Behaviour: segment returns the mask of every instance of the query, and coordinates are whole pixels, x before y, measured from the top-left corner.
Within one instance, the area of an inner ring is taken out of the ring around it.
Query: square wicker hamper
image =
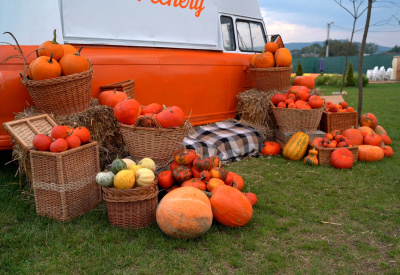
[[[4,127],[17,143],[21,145],[25,150],[29,152],[32,171],[32,178],[36,210],[36,214],[62,221],[68,221],[88,212],[102,200],[100,187],[95,181],[96,174],[100,172],[99,153],[99,147],[97,142],[92,141],[77,148],[71,149],[60,153],[56,153],[44,151],[39,151],[33,148],[32,141],[35,135],[41,133],[48,133],[56,125],[55,121],[46,114],[28,118],[20,119],[5,123]]]
[[[330,159],[331,153],[338,148],[329,148],[319,147],[315,147],[315,148],[318,152],[317,158],[318,158],[319,165],[326,166],[332,166]],[[354,146],[352,147],[342,147],[351,151],[353,155],[354,159],[354,163],[358,161],[358,146]],[[310,141],[309,145],[309,149],[311,149],[313,147]]]

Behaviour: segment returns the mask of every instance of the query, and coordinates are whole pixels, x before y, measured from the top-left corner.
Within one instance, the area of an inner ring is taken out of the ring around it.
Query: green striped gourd
[[[297,132],[291,137],[285,145],[283,149],[282,155],[287,159],[296,161],[301,159],[305,154],[308,147],[309,140],[309,136],[306,133],[302,132]]]
[[[127,164],[121,159],[120,159],[117,157],[111,164],[111,169],[115,176],[119,171],[126,169],[127,169]]]

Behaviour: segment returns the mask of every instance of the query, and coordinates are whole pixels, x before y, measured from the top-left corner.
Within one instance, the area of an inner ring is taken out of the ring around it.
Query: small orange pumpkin
[[[31,69],[32,76],[34,80],[38,81],[48,79],[59,77],[61,74],[61,68],[58,62],[54,59],[53,60],[53,55],[51,52],[50,57],[46,56],[41,56],[36,59]]]
[[[100,105],[104,105],[114,108],[116,104],[124,100],[128,97],[126,93],[125,92],[117,91],[117,89],[113,89],[115,90],[107,90],[100,93],[98,97],[98,101]]]
[[[140,114],[141,112],[141,107],[140,103],[136,100],[135,99],[127,98],[127,99],[116,104],[114,108],[114,114],[116,119],[120,122],[129,125],[133,125]]]
[[[266,52],[256,55],[255,60],[254,60],[256,68],[268,68],[273,67],[275,66],[275,62],[274,55],[270,52]]]
[[[84,57],[80,56],[80,53],[83,47],[82,47],[74,54],[67,54],[62,57],[59,62],[62,70],[62,75],[66,76],[71,74],[80,73],[89,70],[90,66],[90,64],[88,60]]]
[[[56,28],[53,32],[53,40],[51,41],[46,41],[41,44],[38,49],[38,55],[41,56],[45,56],[50,57],[52,52],[53,54],[53,59],[57,61],[61,59],[62,58],[64,54],[64,50],[63,46],[56,41],[57,36],[56,33]]]
[[[273,42],[269,41],[271,42],[267,42],[264,47],[266,53],[267,52],[271,52],[273,55],[276,51],[276,49],[277,51],[279,47],[277,43]]]

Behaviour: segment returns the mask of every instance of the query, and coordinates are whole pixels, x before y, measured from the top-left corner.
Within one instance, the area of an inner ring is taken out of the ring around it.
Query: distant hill
[[[289,50],[298,49],[300,50],[301,49],[305,47],[309,46],[313,44],[320,44],[321,46],[324,45],[325,41],[317,41],[315,42],[302,42],[288,43],[284,43],[285,47],[289,49]],[[386,52],[392,48],[390,47],[382,46],[378,45],[378,48],[376,54],[380,54],[384,52]]]

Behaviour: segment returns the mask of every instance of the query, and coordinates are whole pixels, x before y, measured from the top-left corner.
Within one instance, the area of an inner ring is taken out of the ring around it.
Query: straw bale
[[[91,139],[99,143],[100,166],[102,170],[118,156],[121,158],[130,155],[127,148],[123,141],[122,135],[119,130],[118,123],[114,116],[113,109],[107,106],[99,105],[97,99],[92,99],[90,108],[84,111],[65,116],[49,114],[56,122],[57,124],[68,125],[75,128],[81,126],[87,127],[91,134]],[[26,179],[28,183],[31,183],[31,171],[30,167],[29,154],[22,149],[18,144],[15,144],[13,148],[13,160],[19,160],[19,166],[18,173],[26,175]],[[17,114],[15,118],[16,119],[29,117],[41,114],[35,107],[31,107]]]
[[[276,126],[276,121],[271,108],[270,107],[269,102],[273,95],[278,93],[282,93],[287,92],[270,91],[266,92],[254,88],[254,89],[247,90],[237,95],[238,101],[237,110],[240,123],[250,126],[258,130],[261,134],[263,138],[263,141],[273,141],[275,136],[274,135],[274,130]]]

